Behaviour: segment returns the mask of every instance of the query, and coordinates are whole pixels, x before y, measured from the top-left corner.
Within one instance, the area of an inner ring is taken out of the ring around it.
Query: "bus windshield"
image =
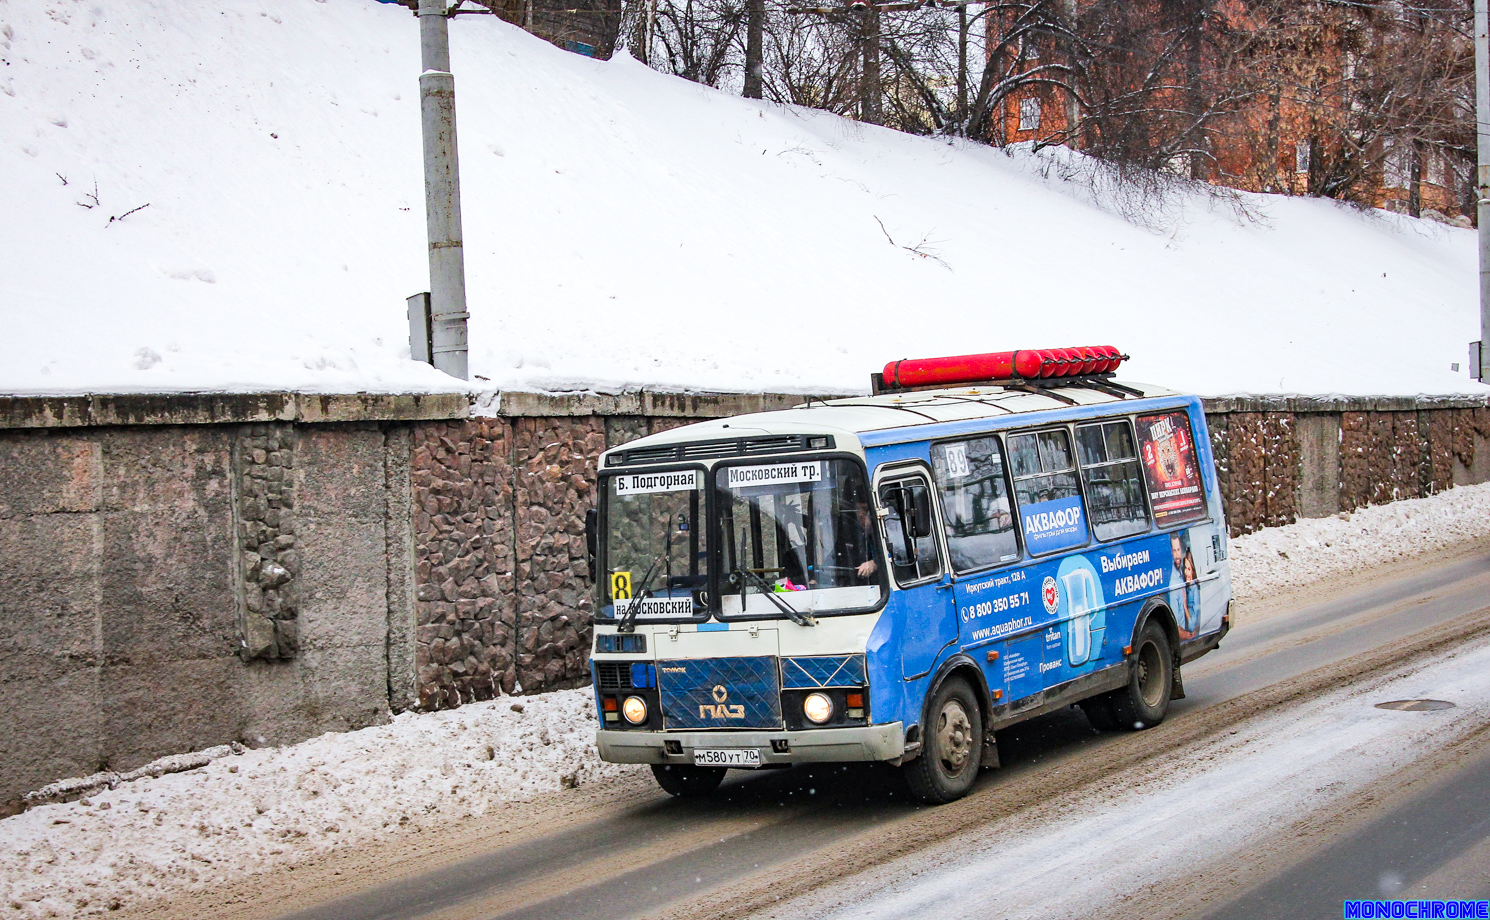
[[[719,517],[721,613],[725,616],[770,616],[778,618],[875,608],[884,594],[884,575],[875,532],[866,477],[861,466],[849,460],[816,460],[724,466],[714,472]]]
[[[613,475],[604,484],[607,494],[607,525],[603,549],[605,566],[601,616],[612,617],[625,615],[634,603],[638,607],[631,615],[639,619],[692,617],[706,610],[707,542],[702,521],[704,471],[695,468],[662,472]]]

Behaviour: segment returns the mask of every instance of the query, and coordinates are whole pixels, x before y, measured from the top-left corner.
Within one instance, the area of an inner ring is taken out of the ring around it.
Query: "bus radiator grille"
[[[657,662],[659,687],[666,729],[778,728],[782,725],[777,659],[773,657],[756,657],[664,660]]]

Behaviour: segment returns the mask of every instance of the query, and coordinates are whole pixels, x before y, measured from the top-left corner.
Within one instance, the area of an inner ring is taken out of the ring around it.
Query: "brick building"
[[[1093,54],[1103,58],[1109,97],[1142,96],[1144,113],[1124,116],[1153,118],[1155,131],[1180,131],[1186,114],[1217,105],[1204,130],[1194,138],[1198,153],[1174,155],[1165,166],[1195,178],[1247,191],[1349,198],[1403,213],[1463,220],[1475,216],[1472,97],[1472,53],[1468,37],[1446,20],[1413,8],[1360,9],[1339,7],[1318,14],[1285,13],[1285,21],[1262,22],[1253,7],[1238,0],[1222,0],[1203,29],[1210,30],[1187,51],[1175,38],[1174,3],[1129,4],[1127,35],[1120,45],[1093,40]],[[1021,89],[1005,98],[990,127],[995,143],[1046,142],[1086,149],[1100,144],[1101,120],[1084,117],[1076,99],[1057,79]],[[1370,107],[1384,96],[1382,79],[1431,79],[1442,104],[1392,112],[1398,119],[1417,111],[1421,124],[1443,127],[1395,136]],[[1014,11],[987,16],[988,48],[1002,48],[1001,72],[1031,71],[1052,60],[1068,60],[1052,38],[1026,38],[1006,43],[1018,25]],[[1097,5],[1094,0],[1068,0],[1079,21]],[[1339,164],[1349,158],[1349,191],[1342,189]],[[1392,74],[1396,61],[1423,60]],[[1224,51],[1211,32],[1228,36]]]

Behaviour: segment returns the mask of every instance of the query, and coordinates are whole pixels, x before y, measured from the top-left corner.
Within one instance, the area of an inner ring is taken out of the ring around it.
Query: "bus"
[[[598,461],[597,506],[586,519],[586,534],[597,595],[591,663],[602,760],[650,765],[661,788],[676,796],[705,795],[716,789],[727,771],[827,762],[883,762],[900,767],[913,794],[929,803],[951,802],[969,791],[981,768],[998,766],[995,731],[1076,703],[1099,730],[1139,730],[1158,724],[1183,692],[1181,666],[1216,647],[1229,629],[1231,594],[1225,519],[1201,399],[1113,376],[1122,353],[1105,345],[894,362],[872,378],[872,394],[692,424],[611,448]]]

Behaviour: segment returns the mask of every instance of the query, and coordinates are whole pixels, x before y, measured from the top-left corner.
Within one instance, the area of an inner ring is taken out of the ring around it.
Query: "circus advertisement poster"
[[[1140,417],[1137,421],[1138,435],[1150,497],[1156,523],[1160,526],[1203,518],[1206,514],[1203,488],[1188,416],[1184,410]]]

